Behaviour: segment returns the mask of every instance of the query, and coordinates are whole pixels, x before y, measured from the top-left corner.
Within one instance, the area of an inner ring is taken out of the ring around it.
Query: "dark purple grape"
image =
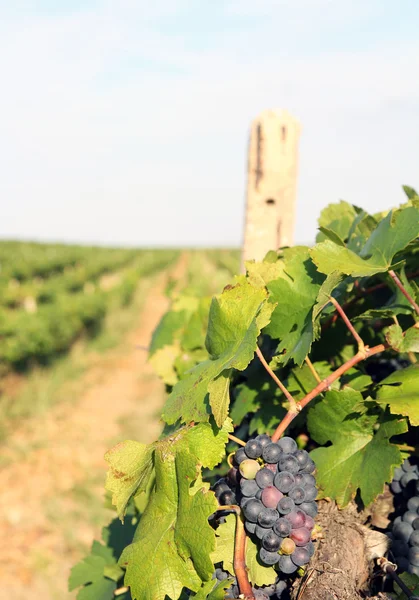
[[[391,549],[394,556],[398,557],[403,556],[407,556],[408,550],[409,548],[407,543],[402,541],[403,540],[393,539],[391,545]]]
[[[285,520],[287,520],[291,525],[293,529],[299,528],[302,527],[306,527],[306,525],[307,517],[303,511],[297,509],[292,511],[285,516]]]
[[[408,500],[407,505],[408,510],[414,512],[418,512],[419,506],[419,495],[417,495],[412,497]]]
[[[255,480],[258,486],[263,489],[264,488],[268,486],[272,486],[273,484],[274,478],[274,474],[271,470],[267,468],[262,468],[256,475]]]
[[[255,480],[251,480],[243,479],[240,482],[240,488],[243,495],[247,497],[253,497],[259,490],[260,489],[257,484]]]
[[[287,454],[291,454],[297,451],[298,449],[297,443],[291,437],[285,436],[281,438],[280,438],[277,443],[283,452]]]
[[[284,580],[280,580],[276,583],[275,590],[275,594],[276,594],[278,598],[280,598],[282,594],[287,588],[288,587],[286,582]]]
[[[316,502],[304,502],[299,505],[300,509],[304,511],[307,515],[311,516],[314,520],[318,512],[318,508]]]
[[[408,460],[410,459],[405,459],[401,466],[402,470],[406,472],[413,471],[415,471],[417,467],[417,466],[413,464]]]
[[[298,566],[302,566],[308,563],[310,559],[310,556],[308,550],[304,547],[297,547],[293,553],[291,554],[291,558],[294,563]]]
[[[272,565],[276,564],[279,560],[280,556],[277,552],[271,552],[262,547],[259,552],[259,555],[260,559],[264,564],[268,565]]]
[[[281,544],[282,538],[276,535],[273,531],[269,530],[268,529],[265,535],[262,539],[262,546],[267,550],[270,552],[277,552],[279,549]]]
[[[224,492],[220,495],[219,502],[221,506],[232,505],[238,504],[237,503],[237,502],[235,494],[230,490]]]
[[[411,564],[409,564],[407,569],[406,570],[411,574],[415,575],[419,577],[419,567],[417,567]],[[409,600],[414,600],[419,597],[415,596],[411,596]],[[400,570],[402,570],[401,567]]]
[[[408,557],[409,563],[415,566],[419,566],[419,548],[414,546],[409,549]]]
[[[244,448],[239,448],[236,452],[235,451],[234,460],[237,465],[240,465],[240,463],[247,459],[247,456],[244,450]]]
[[[395,561],[398,567],[399,571],[408,571],[409,567],[409,563],[407,557],[397,557]]]
[[[259,489],[255,495],[255,498],[259,500],[261,500],[262,496],[263,489]]]
[[[219,499],[220,495],[224,492],[227,491],[231,491],[230,487],[224,478],[222,478],[217,481],[212,488],[214,492],[217,499]]]
[[[282,456],[278,462],[278,467],[280,471],[286,471],[294,474],[298,473],[300,468],[297,460],[292,454],[287,454]]]
[[[393,534],[395,538],[395,539],[399,539],[407,543],[413,531],[413,527],[408,523],[404,522],[397,522],[393,527]]]
[[[274,486],[267,486],[262,492],[261,500],[264,506],[268,508],[276,508],[279,501],[283,498],[283,494]]]
[[[266,463],[264,467],[270,470],[274,473],[274,476],[277,473],[278,469],[278,465],[275,463],[276,464],[272,464]]]
[[[256,523],[248,522],[250,521],[245,521],[245,528],[248,533],[253,534],[254,534],[257,526]]]
[[[295,542],[297,546],[305,546],[310,540],[311,536],[311,532],[307,529],[305,527],[301,527],[301,528],[294,529],[292,530],[290,535],[291,539]]]
[[[218,581],[223,581],[229,577],[228,572],[227,572],[220,568],[216,568],[215,571],[215,576]]]
[[[413,527],[413,522],[418,518],[418,514],[416,512],[410,511],[408,511],[404,513],[402,517],[402,521],[411,524]]]
[[[276,474],[274,480],[274,486],[278,489],[283,493],[288,493],[292,488],[295,484],[295,480],[293,474],[287,471],[283,471]]]
[[[267,532],[267,529],[258,524],[257,525],[255,531],[256,536],[261,540]]]
[[[290,556],[285,555],[281,555],[278,564],[278,569],[284,573],[285,574],[291,574],[295,572],[298,568],[294,563],[292,560]]]
[[[394,481],[390,484],[390,488],[393,494],[398,494],[402,492],[402,487],[400,482],[398,481]]]
[[[263,449],[262,456],[264,460],[268,463],[273,464],[277,463],[282,455],[282,451],[279,446],[275,443],[271,443],[267,444]]]
[[[306,465],[301,470],[302,473],[306,473],[311,474],[315,470],[316,466],[314,462],[310,457]]]
[[[316,480],[314,476],[312,474],[304,473],[303,476],[304,476],[305,484],[303,487],[311,486],[315,486],[316,484]]]
[[[248,458],[252,459],[256,459],[262,456],[262,446],[259,441],[255,440],[248,440],[244,448],[244,450]]]
[[[306,500],[306,493],[303,487],[295,486],[290,491],[288,495],[294,500],[295,504],[300,504]]]
[[[393,481],[400,481],[401,478],[404,473],[404,471],[400,468],[402,467],[397,467],[394,472],[393,479]]]
[[[272,443],[271,438],[266,434],[261,434],[257,436],[256,439],[262,447],[263,448],[269,444]]]
[[[306,466],[309,460],[309,455],[307,451],[303,450],[297,450],[294,454],[294,455],[297,460],[299,464],[300,468],[302,468]]]
[[[250,499],[243,507],[243,513],[245,517],[248,521],[256,523],[259,512],[263,509],[263,503],[258,500],[254,499]]]
[[[312,541],[309,541],[308,544],[306,544],[305,548],[307,549],[310,558],[314,555],[315,549],[315,547]]]
[[[410,535],[409,542],[410,545],[413,546],[419,547],[419,530],[414,530],[412,534]]]
[[[306,485],[305,476],[306,475],[302,473],[298,473],[294,475],[294,477],[295,485],[305,487]]]
[[[279,518],[276,522],[273,527],[274,532],[280,537],[288,537],[291,531],[292,527],[292,525],[290,521],[285,518]]]
[[[288,514],[295,509],[295,504],[293,500],[290,498],[285,496],[278,502],[277,509],[280,514],[286,515]]]
[[[305,522],[304,526],[311,531],[312,531],[315,525],[314,519],[310,516],[306,514],[305,517]]]
[[[259,512],[258,519],[258,524],[266,528],[271,528],[279,518],[279,514],[277,510],[270,508],[264,508]]]
[[[419,530],[419,517],[417,518],[411,523],[414,530]]]
[[[315,500],[318,494],[318,489],[314,486],[307,486],[303,489],[305,489],[305,502],[311,502]]]
[[[234,467],[232,467],[228,472],[226,476],[227,481],[229,485],[233,488],[237,486],[239,479],[239,470]]]
[[[410,482],[413,481],[417,481],[419,478],[418,474],[414,472],[408,472],[403,475],[400,481],[401,486],[403,487],[407,487]]]

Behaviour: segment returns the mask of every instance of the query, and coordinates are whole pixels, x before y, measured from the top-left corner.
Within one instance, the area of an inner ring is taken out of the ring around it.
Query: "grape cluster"
[[[406,459],[400,468],[395,469],[393,480],[390,487],[395,496],[395,507],[398,515],[394,520],[390,537],[392,541],[391,550],[399,569],[419,576],[419,466],[412,460]]]
[[[289,575],[308,563],[314,552],[314,546],[311,540],[311,534],[314,527],[314,518],[317,514],[315,478],[312,474],[316,466],[305,450],[299,450],[295,441],[289,437],[284,437],[273,443],[268,435],[263,434],[247,442],[244,448],[240,448],[235,454],[234,459],[240,473],[238,488],[240,503],[245,520],[246,531],[260,540],[259,558],[265,565],[274,565],[279,572]]]
[[[286,582],[278,577],[273,584],[265,586],[253,586],[252,590],[256,600],[281,600],[283,593],[287,588]],[[234,578],[231,586],[226,591],[225,600],[231,600],[239,597],[240,591],[238,587],[236,578]],[[230,574],[219,567],[216,567],[213,578],[215,578],[219,581],[224,581],[229,578],[232,578]]]

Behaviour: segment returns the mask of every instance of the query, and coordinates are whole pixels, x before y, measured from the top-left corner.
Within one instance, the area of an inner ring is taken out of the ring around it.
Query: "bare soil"
[[[16,600],[31,599],[53,600],[71,598],[75,596],[67,591],[67,580],[71,566],[80,559],[113,515],[104,505],[105,452],[128,432],[139,441],[148,442],[157,438],[162,427],[158,415],[165,396],[164,387],[147,362],[147,353],[142,348],[147,347],[155,327],[168,305],[164,290],[169,276],[179,280],[185,272],[185,255],[170,271],[157,276],[150,286],[137,327],[124,342],[125,352],[109,351],[84,375],[85,393],[71,401],[57,405],[40,418],[33,419],[13,433],[8,442],[9,451],[15,454],[0,474],[0,585],[9,598]],[[30,448],[19,456],[18,448]]]

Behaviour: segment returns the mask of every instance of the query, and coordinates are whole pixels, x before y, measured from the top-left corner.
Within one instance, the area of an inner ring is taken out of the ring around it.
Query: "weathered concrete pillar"
[[[265,110],[254,120],[251,127],[248,160],[247,204],[246,209],[244,240],[242,252],[242,270],[244,270],[244,261],[252,259],[261,260],[269,250],[292,245],[294,240],[295,212],[300,123],[285,110]]]

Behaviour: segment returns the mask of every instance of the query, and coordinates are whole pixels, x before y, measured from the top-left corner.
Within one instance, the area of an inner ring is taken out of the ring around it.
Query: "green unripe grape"
[[[261,469],[261,465],[255,460],[250,459],[246,459],[240,463],[239,468],[241,475],[246,479],[251,480],[255,479],[256,473]]]
[[[291,539],[289,538],[285,538],[282,542],[280,548],[280,550],[281,554],[290,555],[295,551],[296,546],[295,542]]]

